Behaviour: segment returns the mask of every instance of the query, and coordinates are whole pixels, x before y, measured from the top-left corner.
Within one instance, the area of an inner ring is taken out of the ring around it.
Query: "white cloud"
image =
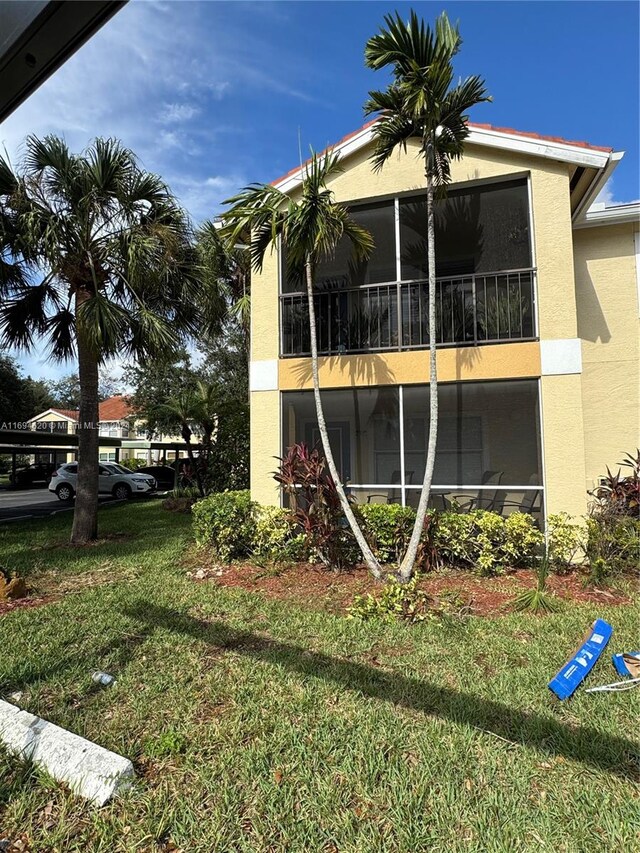
[[[181,122],[188,121],[201,113],[201,109],[193,104],[185,103],[172,103],[165,104],[159,118],[159,122],[167,124],[177,122]]]
[[[215,217],[223,210],[222,202],[235,193],[249,182],[243,175],[235,173],[228,175],[217,175],[208,177],[203,180],[199,180],[176,175],[168,180],[196,221]]]
[[[613,178],[609,178],[593,203],[595,205],[603,204],[608,207],[615,203],[613,189]]]
[[[220,148],[218,141],[232,129],[218,119],[219,102],[241,92],[274,92],[294,98],[307,98],[305,92],[290,84],[296,63],[285,56],[278,58],[278,69],[274,70],[273,54],[267,40],[248,33],[241,20],[224,13],[225,4],[134,2],[127,4],[0,127],[0,148],[5,147],[13,161],[19,157],[25,135],[62,134],[72,149],[81,150],[96,136],[116,136],[137,153],[144,167],[162,175],[195,219],[210,211],[218,193],[223,199],[233,176],[221,187],[206,184],[201,177],[216,163],[234,172],[233,159],[245,155],[237,145]]]

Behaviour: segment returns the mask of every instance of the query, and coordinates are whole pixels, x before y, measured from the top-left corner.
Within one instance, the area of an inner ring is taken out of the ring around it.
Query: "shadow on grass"
[[[83,659],[76,653],[52,659],[41,655],[34,661],[30,658],[18,662],[13,670],[0,673],[0,692],[7,693],[12,690],[24,689],[31,685],[47,681],[59,676],[66,675],[81,665],[84,675],[91,671]],[[154,626],[148,626],[135,633],[124,634],[115,640],[108,640],[90,652],[91,664],[94,669],[104,668],[118,674],[135,658],[138,651],[154,632]],[[88,695],[99,691],[103,688],[93,684]]]
[[[574,726],[534,712],[525,712],[478,696],[402,675],[391,675],[370,666],[342,660],[293,645],[261,637],[253,633],[236,630],[219,621],[202,621],[146,601],[138,601],[135,605],[123,609],[124,614],[139,622],[195,638],[217,648],[231,650],[259,661],[280,665],[305,677],[309,676],[331,682],[344,689],[358,692],[364,696],[471,727],[546,753],[556,754],[599,770],[625,777],[636,777],[639,745],[625,738],[605,733],[592,727]]]
[[[25,578],[41,574],[52,568],[64,574],[72,574],[77,571],[89,572],[96,568],[96,563],[111,560],[136,559],[151,561],[163,558],[162,550],[171,547],[171,534],[178,541],[186,541],[190,534],[190,517],[167,513],[158,506],[150,506],[151,512],[137,513],[137,507],[133,509],[120,505],[110,510],[108,515],[100,516],[98,540],[83,546],[72,546],[69,541],[72,519],[71,514],[61,522],[56,518],[27,522],[22,529],[14,528],[7,532],[0,528],[0,561],[10,566]]]

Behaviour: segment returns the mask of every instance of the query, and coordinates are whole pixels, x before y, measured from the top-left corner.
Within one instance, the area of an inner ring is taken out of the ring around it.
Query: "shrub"
[[[288,498],[293,518],[306,536],[309,552],[316,555],[326,565],[337,571],[357,561],[357,551],[352,533],[346,526],[336,486],[328,470],[326,461],[317,449],[310,450],[305,443],[291,445],[274,476]]]
[[[464,514],[449,512],[438,515],[434,533],[434,545],[440,561],[454,565],[476,567],[483,576],[493,574],[505,566],[515,567],[529,565],[544,541],[542,533],[536,528],[532,517],[525,513],[515,513],[505,518],[494,512],[483,510],[474,510]]]
[[[597,514],[603,512],[609,515],[629,516],[633,518],[640,518],[640,448],[634,456],[628,452],[619,464],[621,466],[615,475],[607,467],[607,475],[601,479],[600,485],[596,489],[589,493],[594,499],[593,513]],[[629,473],[624,476],[620,468],[628,469]]]
[[[503,548],[505,559],[512,566],[530,565],[537,553],[541,551],[544,544],[544,535],[535,525],[533,518],[530,514],[521,512],[513,512],[504,519],[505,537]]]
[[[605,583],[611,575],[629,570],[637,570],[640,560],[640,520],[629,516],[601,513],[587,518],[587,537],[586,552],[589,563],[589,582],[598,585]]]
[[[363,531],[377,559],[382,563],[397,563],[404,554],[411,535],[415,518],[415,511],[409,507],[403,507],[398,504],[366,504],[358,507],[358,513],[363,521]]]
[[[299,529],[288,511],[279,507],[254,505],[253,511],[254,525],[254,532],[252,544],[253,554],[256,559],[275,562],[300,560],[305,557],[306,536]]]
[[[234,558],[248,555],[251,551],[255,533],[254,504],[251,500],[249,491],[231,491],[214,494],[197,502],[192,509],[196,541],[199,546],[208,546],[219,559],[228,561]]]
[[[390,577],[378,597],[370,593],[355,596],[353,605],[348,609],[348,613],[351,618],[358,618],[364,620],[375,618],[388,622],[400,619],[411,622],[418,622],[423,621],[433,615],[431,608],[432,600],[427,593],[418,588],[419,576],[415,575],[409,583],[401,583],[396,578]]]
[[[141,468],[149,466],[147,460],[130,457],[120,461],[120,464],[124,467],[130,470],[135,471]]]
[[[557,568],[567,569],[580,560],[584,552],[584,544],[585,530],[584,525],[573,521],[570,515],[565,512],[550,514],[548,518],[548,554],[550,562]]]

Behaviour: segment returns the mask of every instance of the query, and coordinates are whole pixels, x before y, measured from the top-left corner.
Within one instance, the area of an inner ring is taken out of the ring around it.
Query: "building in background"
[[[99,435],[111,441],[99,447],[99,458],[100,462],[119,461],[135,458],[150,464],[186,457],[186,451],[173,447],[163,447],[159,445],[174,445],[182,443],[181,436],[165,435],[149,438],[143,424],[136,416],[125,395],[115,395],[99,403]],[[29,419],[28,423],[31,429],[41,434],[48,431],[57,434],[75,434],[78,422],[78,411],[51,408]],[[72,461],[75,457],[75,451],[69,451],[67,459],[55,461]]]

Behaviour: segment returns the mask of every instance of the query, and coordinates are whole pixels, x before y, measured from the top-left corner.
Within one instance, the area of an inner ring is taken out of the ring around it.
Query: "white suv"
[[[99,494],[112,494],[116,499],[125,500],[131,498],[133,494],[145,494],[156,490],[156,482],[154,478],[148,475],[139,474],[115,463],[101,463],[99,466],[98,485]],[[61,501],[70,501],[75,497],[78,467],[77,463],[68,463],[60,466],[52,476],[48,490],[55,493]]]

